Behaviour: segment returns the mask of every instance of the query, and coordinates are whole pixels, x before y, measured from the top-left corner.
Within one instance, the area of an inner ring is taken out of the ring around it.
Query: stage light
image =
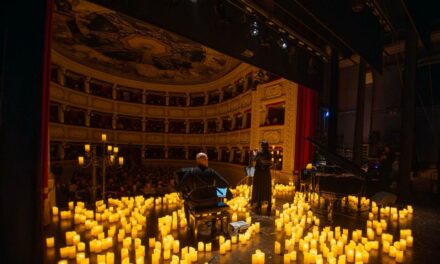
[[[329,111],[326,111],[324,115],[326,116],[324,117],[329,117]]]
[[[258,36],[259,32],[259,25],[257,21],[252,21],[250,24],[250,32],[251,36],[255,37]]]
[[[287,40],[286,42],[285,38],[281,37],[277,42],[279,46],[283,49],[287,49],[288,45]]]

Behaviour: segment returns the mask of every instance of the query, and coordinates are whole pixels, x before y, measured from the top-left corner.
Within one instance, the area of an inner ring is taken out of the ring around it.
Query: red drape
[[[52,20],[52,16],[53,0],[46,0],[46,17],[44,35],[44,48],[43,75],[42,82],[43,80],[42,95],[41,128],[41,150],[40,154],[42,163],[43,199],[46,199],[48,194],[48,186],[49,164],[49,136],[48,132],[49,120],[49,111],[50,93],[49,95],[50,87],[50,78],[51,56],[51,44],[52,34],[51,30]]]
[[[307,164],[312,161],[313,150],[313,146],[305,139],[308,137],[314,137],[315,133],[316,122],[318,107],[318,96],[317,92],[313,90],[303,86],[299,85],[298,88],[297,116],[296,125],[295,150],[294,171],[297,176],[301,170],[304,169]]]

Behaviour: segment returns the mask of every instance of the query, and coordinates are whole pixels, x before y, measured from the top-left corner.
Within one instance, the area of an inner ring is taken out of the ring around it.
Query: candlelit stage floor
[[[279,241],[283,250],[286,234],[275,230],[275,210],[282,211],[282,205],[292,201],[293,196],[277,197],[276,205],[270,216],[260,215],[250,212],[253,222],[260,222],[260,233],[253,236],[246,245],[238,244],[232,244],[231,250],[220,256],[218,241],[212,240],[212,252],[198,252],[198,263],[251,263],[251,256],[258,248],[265,253],[265,263],[283,263],[283,255],[274,254],[274,241]],[[427,206],[415,206],[412,219],[398,222],[389,221],[387,232],[393,234],[395,238],[399,237],[399,229],[412,229],[412,235],[414,239],[414,244],[412,248],[406,248],[404,255],[404,263],[440,263],[440,209]],[[90,263],[96,263],[97,254],[89,253],[88,242],[91,238],[90,233],[85,230],[83,225],[74,225],[72,221],[58,220],[45,227],[45,237],[55,236],[55,249],[46,249],[46,263],[57,263],[60,259],[59,247],[65,247],[65,232],[75,230],[81,237],[81,241],[86,242],[86,256],[90,258]],[[158,218],[168,214],[179,208],[174,205],[153,208],[146,214],[147,222],[147,229],[139,234],[142,239],[142,245],[145,245],[145,263],[151,263],[151,256],[153,249],[148,247],[148,238],[153,237],[158,238]],[[352,230],[362,229],[365,237],[368,210],[360,213],[351,210],[339,209],[335,210],[333,226],[350,229],[350,239]],[[396,263],[395,259],[382,252],[382,244],[379,249],[370,251],[369,258],[369,263]],[[179,239],[181,248],[189,245],[197,248],[197,242],[192,239],[184,228],[172,232],[175,239]],[[320,232],[326,224],[326,215],[324,202],[318,209],[316,204],[312,205],[312,211],[320,220]],[[120,263],[120,243],[114,243],[113,247],[107,251],[115,251],[115,263]],[[304,263],[303,254],[298,249],[298,242],[295,248],[297,255],[297,260],[290,263]],[[239,219],[244,220],[246,213],[239,213]],[[134,253],[131,249],[131,263],[135,262]],[[313,230],[309,227],[303,233]],[[161,261],[161,263],[171,263],[168,261]],[[68,263],[76,263],[74,259]],[[380,236],[375,238],[380,240]]]

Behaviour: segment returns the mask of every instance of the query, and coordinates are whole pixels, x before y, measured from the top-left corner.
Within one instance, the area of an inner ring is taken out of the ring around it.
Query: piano
[[[360,210],[360,204],[361,198],[365,193],[367,185],[367,173],[361,167],[341,156],[331,151],[326,147],[317,141],[309,137],[307,140],[317,148],[320,154],[321,154],[326,158],[327,164],[318,166],[316,168],[312,174],[312,185],[313,183],[312,189],[316,192],[328,202],[327,213],[328,220],[331,224],[333,221],[333,211],[336,200],[352,195],[358,196],[358,210]]]

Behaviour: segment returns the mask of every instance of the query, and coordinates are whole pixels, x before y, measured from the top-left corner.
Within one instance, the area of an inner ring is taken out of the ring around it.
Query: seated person
[[[202,152],[196,155],[197,167],[192,167],[179,169],[176,173],[178,177],[176,181],[177,185],[176,187],[183,195],[186,204],[192,207],[207,207],[216,206],[218,199],[217,188],[225,188],[229,186],[229,184],[218,172],[213,169],[208,167],[208,155]]]

